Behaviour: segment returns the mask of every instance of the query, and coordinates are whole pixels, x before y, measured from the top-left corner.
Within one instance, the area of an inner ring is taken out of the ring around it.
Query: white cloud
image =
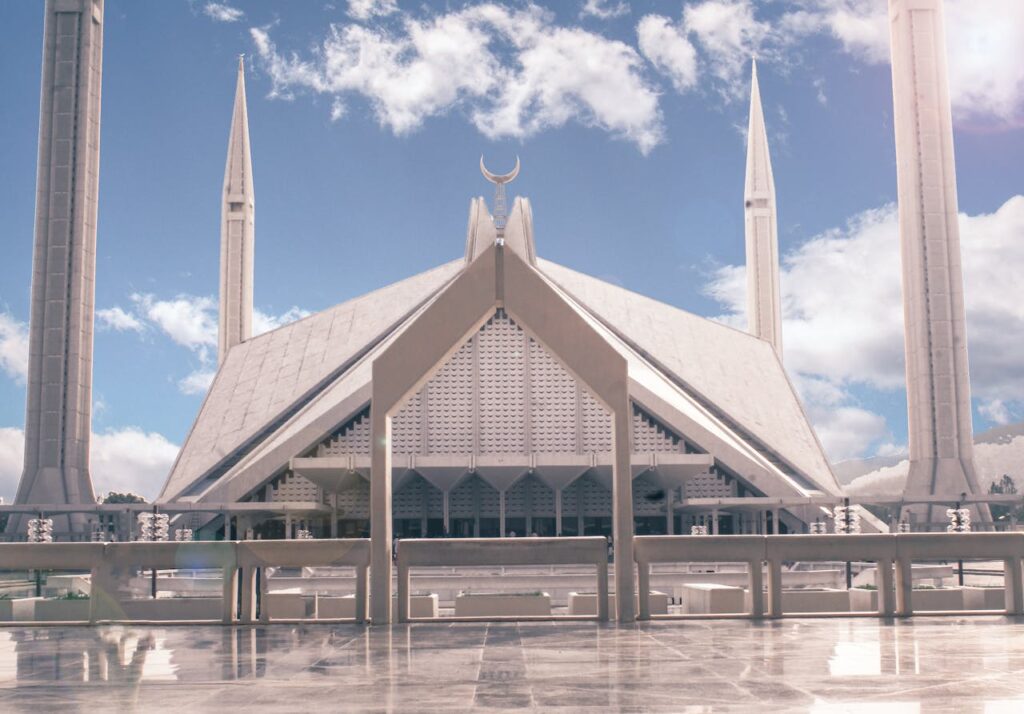
[[[191,395],[205,394],[212,383],[216,373],[214,370],[204,368],[192,372],[184,378],[178,381],[179,390],[184,394]]]
[[[637,26],[637,33],[640,52],[649,60],[654,67],[669,77],[678,92],[684,92],[695,86],[698,78],[698,71],[696,50],[689,40],[665,17],[657,15],[648,15],[643,17]]]
[[[29,354],[29,332],[27,324],[18,320],[6,312],[0,312],[0,369],[20,384],[27,380]]]
[[[236,22],[240,20],[244,17],[245,13],[241,10],[224,3],[216,2],[207,2],[203,9],[204,14],[216,21],[221,22]]]
[[[613,0],[585,0],[582,6],[579,14],[580,18],[593,17],[602,20],[606,20],[624,16],[631,12],[630,4],[621,0],[615,3]]]
[[[252,34],[258,53],[273,82],[272,96],[290,97],[298,89],[344,97],[353,93],[368,99],[380,124],[401,135],[419,128],[424,121],[462,107],[479,131],[489,138],[522,138],[575,121],[632,141],[645,153],[662,140],[663,131],[656,89],[644,77],[641,56],[629,45],[577,28],[555,26],[551,14],[533,5],[519,11],[488,3],[419,20],[403,14],[401,31],[357,25],[334,25],[310,59],[278,52],[266,29],[254,28]]]
[[[1024,121],[1024,64],[1020,60],[1021,39],[1024,35],[1024,4],[1018,0],[945,0],[950,95],[955,119],[961,126],[979,119],[1014,125]],[[875,0],[799,0],[807,11],[794,14],[804,18],[803,32],[821,31],[833,36],[849,54],[866,63],[882,64],[890,61],[889,32],[886,3]]]
[[[686,32],[692,34],[702,49],[705,58],[704,68],[723,83],[725,94],[730,97],[744,96],[748,86],[744,71],[752,56],[756,56],[766,50],[766,40],[770,39],[772,28],[768,23],[755,18],[753,4],[748,0],[706,0],[698,4],[685,6],[683,14],[683,26]]]
[[[158,494],[177,455],[179,448],[159,433],[147,432],[136,427],[126,427],[92,434],[90,470],[97,495],[112,491],[137,493],[150,500]],[[0,431],[0,496],[10,500],[15,495],[23,464],[24,432],[20,428],[2,427]]]
[[[310,312],[296,306],[293,306],[282,314],[278,315],[267,314],[259,310],[254,310],[253,321],[253,331],[254,335],[259,335],[308,316]]]
[[[217,301],[209,297],[186,295],[180,295],[169,300],[157,299],[153,294],[134,294],[130,296],[139,314],[155,325],[176,343],[197,353],[204,362],[209,360],[209,350],[216,348],[218,330]]]
[[[366,21],[376,17],[381,17],[390,15],[398,11],[396,0],[349,0],[347,14],[355,19],[362,21]]]
[[[143,323],[139,318],[116,306],[111,308],[96,311],[96,316],[97,322],[100,328],[112,329],[120,332],[127,331],[142,332],[145,328]]]
[[[814,237],[785,256],[781,278],[784,325],[783,329],[786,365],[807,400],[813,421],[827,434],[834,419],[858,427],[865,449],[886,433],[867,415],[848,411],[859,408],[849,390],[859,387],[887,391],[904,389],[903,317],[898,229],[895,205],[859,213],[844,227]],[[973,397],[990,403],[998,399],[1011,414],[1024,406],[1024,365],[1018,356],[1024,353],[1024,302],[1012,298],[1019,293],[1019,277],[1024,271],[1024,196],[1014,196],[992,214],[960,217],[972,389]],[[745,330],[746,322],[744,267],[725,266],[717,270],[706,292],[729,309],[721,321]],[[831,439],[830,455],[837,459],[857,455],[851,444]],[[825,398],[821,382],[838,390]]]
[[[977,409],[979,414],[997,425],[1006,425],[1014,421],[1014,416],[1005,402],[1000,399],[990,399],[979,404]]]

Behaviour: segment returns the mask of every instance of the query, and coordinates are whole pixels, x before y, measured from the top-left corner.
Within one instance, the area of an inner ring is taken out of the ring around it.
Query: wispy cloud
[[[222,2],[207,2],[203,8],[203,13],[215,21],[220,22],[236,22],[244,19],[245,13],[241,10]]]
[[[385,17],[397,12],[398,8],[396,0],[349,0],[347,14],[356,20],[365,21],[378,17]]]
[[[97,324],[100,329],[110,329],[121,332],[131,331],[140,332],[146,328],[144,324],[139,318],[116,306],[111,308],[96,310],[96,316]]]
[[[582,5],[579,15],[581,19],[591,17],[602,20],[606,20],[624,16],[630,13],[631,9],[629,4],[622,0],[585,0]]]

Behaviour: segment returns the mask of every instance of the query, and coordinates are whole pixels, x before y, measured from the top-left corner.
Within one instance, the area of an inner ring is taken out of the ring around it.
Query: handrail
[[[410,609],[409,569],[414,566],[594,564],[597,570],[597,620],[608,621],[608,547],[606,538],[598,537],[443,539],[406,539],[397,541],[398,609],[398,622],[408,622]]]

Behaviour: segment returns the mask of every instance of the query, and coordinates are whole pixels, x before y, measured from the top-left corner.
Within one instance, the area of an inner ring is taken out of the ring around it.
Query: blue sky
[[[906,443],[897,249],[894,218],[895,172],[884,0],[692,0],[688,2],[414,3],[368,0],[313,2],[107,0],[105,29],[95,365],[94,468],[97,491],[130,487],[153,496],[197,412],[215,356],[220,194],[238,53],[251,56],[246,77],[256,193],[256,305],[268,326],[342,301],[461,255],[469,197],[491,193],[476,167],[481,152],[498,172],[520,155],[524,168],[509,192],[532,198],[538,251],[544,257],[691,311],[742,326],[743,179],[750,55],[757,55],[777,187],[784,295],[786,362],[828,450],[837,459],[899,451]],[[1024,417],[1024,323],[1019,285],[1024,268],[1024,79],[1018,48],[1024,43],[1024,6],[1016,0],[947,0],[950,61],[977,430]],[[0,3],[0,212],[5,260],[0,261],[0,496],[12,496],[20,467],[24,398],[23,370],[30,284],[42,15],[41,2]]]

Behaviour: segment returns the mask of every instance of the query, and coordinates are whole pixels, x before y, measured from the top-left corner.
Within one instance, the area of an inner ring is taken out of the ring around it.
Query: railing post
[[[598,620],[606,623],[609,619],[609,586],[608,565],[607,561],[597,563],[597,612]]]
[[[651,564],[644,559],[637,563],[638,578],[639,620],[650,620],[650,578]],[[621,598],[621,593],[616,595]]]
[[[776,556],[768,560],[768,584],[769,598],[768,602],[770,617],[775,618],[779,618],[783,617],[782,595],[783,588],[782,583],[782,563]]]
[[[367,619],[367,614],[368,570],[368,566],[364,565],[356,566],[356,590],[355,594],[356,618],[356,622],[360,624],[366,623]]]
[[[911,616],[913,612],[912,596],[913,584],[912,562],[909,557],[900,555],[896,561],[896,607],[897,615],[904,617]]]
[[[878,613],[884,617],[892,617],[896,610],[896,601],[894,589],[893,562],[890,558],[876,561],[876,585],[878,596]]]
[[[410,602],[410,591],[409,567],[405,560],[401,554],[402,545],[400,542],[397,569],[397,608],[398,606],[397,619],[398,623],[407,623],[409,620]]]
[[[1022,561],[1019,555],[1005,561],[1004,570],[1005,592],[1005,603],[1007,614],[1014,615],[1024,615],[1024,584],[1022,584]]]
[[[238,581],[236,564],[232,562],[224,565],[223,570],[222,597],[222,620],[223,624],[230,624],[234,621],[237,593],[237,585]]]
[[[246,624],[253,623],[255,616],[255,575],[257,567],[251,564],[242,567],[241,584],[241,610],[239,614],[239,621]]]
[[[764,617],[765,607],[764,609],[763,575],[762,569],[763,565],[763,561],[759,558],[748,562],[750,598],[750,616],[755,619],[760,619]]]

